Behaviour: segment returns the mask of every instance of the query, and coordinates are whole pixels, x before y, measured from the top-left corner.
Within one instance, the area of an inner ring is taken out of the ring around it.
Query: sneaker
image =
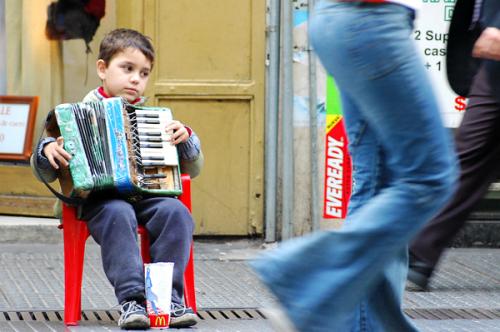
[[[149,318],[146,313],[145,307],[135,301],[124,302],[121,306],[121,315],[118,321],[118,325],[121,329],[128,330],[142,330],[150,328],[150,323]]]
[[[414,286],[415,290],[420,291],[427,291],[429,282],[433,271],[433,268],[427,264],[419,260],[415,255],[410,252],[409,259],[409,267],[408,274],[407,278],[411,285]]]
[[[175,303],[172,303],[171,308],[170,318],[170,322],[169,326],[171,327],[180,328],[189,327],[197,324],[198,320],[197,316],[192,309],[183,305]]]

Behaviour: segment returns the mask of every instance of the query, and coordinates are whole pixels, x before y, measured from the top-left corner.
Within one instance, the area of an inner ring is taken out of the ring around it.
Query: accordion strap
[[[72,197],[66,196],[53,188],[45,179],[42,175],[39,169],[38,162],[38,155],[34,154],[32,157],[34,168],[39,178],[52,193],[59,199],[68,205],[74,206],[84,204],[85,199],[77,197]],[[46,130],[48,125],[54,117],[53,110],[49,112],[46,120],[46,124],[40,136],[39,141],[42,139],[43,135]]]
[[[38,160],[37,156],[33,156],[34,168],[38,176],[49,190],[59,199],[68,205],[74,206],[83,204],[85,200],[81,198],[76,197],[72,197],[66,196],[63,194],[54,189],[44,178],[41,174],[38,167]]]

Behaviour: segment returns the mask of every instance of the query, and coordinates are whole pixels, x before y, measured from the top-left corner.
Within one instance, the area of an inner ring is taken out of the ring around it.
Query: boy
[[[152,262],[174,262],[171,320],[170,327],[187,327],[197,324],[197,317],[191,308],[187,308],[182,304],[183,288],[183,273],[188,260],[194,225],[193,219],[186,207],[178,199],[166,197],[146,197],[136,202],[129,202],[118,196],[115,192],[102,191],[91,194],[81,208],[82,219],[86,220],[91,235],[100,246],[104,270],[115,291],[116,296],[121,306],[121,315],[118,324],[122,329],[142,329],[149,328],[149,321],[145,308],[145,289],[142,259],[136,242],[137,224],[145,225],[151,240],[150,250]],[[119,96],[132,104],[138,105],[144,102],[143,94],[154,62],[154,49],[149,39],[137,31],[126,29],[117,29],[106,35],[100,45],[97,73],[102,82],[102,86],[88,93],[83,102]],[[193,177],[198,174],[203,160],[199,139],[193,131],[178,121],[173,121],[164,129],[171,134],[171,143],[177,146],[180,158],[181,170],[188,173]],[[68,167],[71,156],[64,150],[62,137],[47,137],[39,142],[37,160],[46,181],[54,180],[58,171],[63,171]]]

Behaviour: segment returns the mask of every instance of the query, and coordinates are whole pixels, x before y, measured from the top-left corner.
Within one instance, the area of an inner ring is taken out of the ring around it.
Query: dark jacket
[[[473,17],[475,0],[457,0],[449,30],[449,36],[446,59],[448,80],[452,89],[458,94],[462,96],[467,96],[473,78],[478,70],[480,65],[484,64],[487,68],[492,87],[497,88],[495,90],[500,92],[500,63],[497,61],[477,59],[472,57],[472,49],[477,39],[486,27],[493,27],[500,28],[500,0],[483,0],[483,4],[481,10],[481,14],[477,22],[473,22]]]

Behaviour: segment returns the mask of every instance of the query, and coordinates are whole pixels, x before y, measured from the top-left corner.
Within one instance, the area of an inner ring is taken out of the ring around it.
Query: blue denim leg
[[[101,247],[101,253],[104,272],[112,285],[119,303],[131,297],[144,297],[144,286],[143,263],[137,243],[137,221],[133,207],[128,203],[122,200],[116,199],[110,200],[102,200],[90,202],[84,206],[83,219],[87,220],[87,224],[91,235],[94,239]]]
[[[101,253],[104,271],[114,290],[119,303],[131,297],[145,297],[143,263],[137,243],[137,223],[145,225],[150,237],[150,251],[152,262],[174,262],[174,268],[172,298],[172,302],[182,304],[183,290],[183,275],[189,257],[194,227],[194,222],[188,209],[178,200],[173,198],[157,197],[144,199],[132,205],[123,200],[117,199],[92,201],[85,206],[83,218],[87,221],[88,228],[92,236],[101,247]]]
[[[152,262],[174,262],[173,284],[172,295],[172,302],[181,304],[183,296],[183,276],[189,257],[194,228],[194,223],[191,215],[188,209],[178,199],[165,197],[156,197],[154,198],[148,198],[134,204],[139,224],[144,224],[149,233],[150,241],[150,251]]]
[[[416,331],[402,314],[400,295],[404,286],[405,258],[401,255],[410,239],[419,229],[451,196],[456,178],[456,164],[449,135],[442,125],[436,102],[429,81],[411,40],[413,12],[402,6],[391,4],[373,5],[322,1],[318,5],[310,30],[313,45],[326,70],[333,75],[341,91],[353,101],[353,105],[343,105],[346,118],[353,112],[357,112],[372,130],[382,151],[384,170],[387,174],[378,192],[350,215],[345,225],[340,231],[320,232],[305,237],[284,242],[277,250],[271,251],[253,263],[257,272],[284,306],[288,315],[299,331],[357,331],[357,325],[351,320],[364,300],[370,311],[374,294],[393,302],[384,313],[372,309],[375,318],[367,331]],[[396,280],[387,279],[390,269],[397,269]],[[400,322],[396,330],[390,320]]]
[[[344,117],[349,143],[349,150],[352,156],[353,170],[352,174],[353,180],[353,189],[349,204],[349,210],[347,222],[354,213],[381,190],[390,182],[387,169],[384,164],[384,155],[376,136],[372,129],[364,120],[363,116],[358,112],[354,102],[347,95],[342,94],[342,104],[351,111]],[[404,287],[401,287],[406,279],[407,269],[407,251],[406,246],[401,252],[401,258],[392,262],[384,271],[382,279],[374,288],[373,293],[367,296],[357,307],[349,320],[352,327],[350,332],[373,331],[383,332],[388,330],[397,331],[411,331],[410,324],[406,316],[402,313],[397,316],[391,316],[394,311],[401,311],[400,307],[403,295]]]
[[[345,94],[341,93],[342,99],[342,104],[353,111],[344,115],[344,121],[348,138],[348,149],[351,156],[352,166],[352,191],[348,206],[348,216],[352,214],[377,193],[385,183],[384,178],[385,176],[383,152],[377,140],[376,135],[364,119],[361,113],[357,112],[353,101]]]
[[[384,268],[382,280],[374,287],[372,292],[367,299],[362,302],[365,306],[364,318],[367,324],[365,330],[362,325],[355,321],[354,331],[375,331],[379,332],[394,331],[414,331],[416,330],[408,317],[403,313],[401,305],[404,293],[404,289],[408,267],[408,250],[405,246],[399,253],[396,259],[392,260],[388,266]]]

